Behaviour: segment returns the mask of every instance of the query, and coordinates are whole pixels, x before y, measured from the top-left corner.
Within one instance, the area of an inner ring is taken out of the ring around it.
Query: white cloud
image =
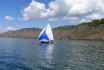
[[[78,21],[78,18],[76,17],[68,17],[66,16],[62,18],[65,20],[74,21]]]
[[[100,19],[104,18],[104,15],[95,13],[94,13],[90,15],[87,15],[83,20],[82,18],[80,22],[82,23],[83,22],[89,22],[93,20]]]
[[[8,26],[9,27],[5,28],[0,27],[0,33],[7,32],[8,31],[12,31],[17,30],[15,28]]]
[[[6,31],[12,31],[17,30],[15,28],[8,26],[6,29]]]
[[[57,21],[59,19],[57,18],[50,18],[49,21]]]
[[[88,21],[93,19],[100,19],[103,17],[101,16],[104,12],[104,0],[75,0],[77,1],[73,0],[55,0],[50,2],[49,4],[49,8],[47,8],[46,10],[45,5],[46,4],[37,2],[33,0],[32,1],[29,6],[23,9],[22,13],[23,17],[22,19],[20,17],[19,20],[24,20],[24,21],[34,19],[47,18],[48,16],[50,22],[51,21],[55,21],[59,19],[56,19],[61,17],[65,20],[68,20],[74,22],[72,21],[76,21],[76,22],[80,20],[81,22],[84,21]],[[95,17],[96,15],[96,18]]]
[[[14,20],[14,18],[10,16],[5,16],[5,19],[8,20]]]
[[[104,17],[100,16],[104,13],[104,7],[103,9],[104,5],[104,0],[75,0],[77,1],[71,0],[56,0],[49,3],[50,10],[50,14],[49,15],[56,18],[62,16],[63,16],[64,21],[65,20],[69,20],[71,22],[75,22],[73,21],[77,22],[81,20],[81,22],[85,21],[86,22],[96,19],[100,19]],[[97,13],[98,14],[93,14],[93,13]]]
[[[37,2],[33,0],[32,1],[28,7],[24,8],[22,12],[23,18],[21,19],[22,18],[18,18],[18,20],[24,20],[25,21],[33,19],[44,18],[48,16],[47,13],[50,11],[45,8],[45,4]]]
[[[86,22],[90,22],[91,21],[86,19],[82,19],[81,18],[80,23]]]
[[[53,17],[55,17],[66,16],[70,8],[71,7],[67,5],[65,1],[66,0],[55,0],[53,3],[53,1],[49,3],[49,6],[50,10],[51,10],[49,15]]]
[[[102,17],[102,15],[100,14],[93,14],[86,16],[87,19],[91,19],[92,20],[97,19],[101,19]]]
[[[71,0],[55,0],[54,2],[50,2],[49,4],[50,8],[51,9],[50,14],[52,14],[52,16],[58,16],[58,17],[63,15],[66,16],[80,16],[90,14],[94,12],[99,12],[100,14],[101,11],[104,12],[104,8],[101,7],[104,7],[104,1],[102,0],[75,0],[77,1]]]
[[[63,16],[63,20],[68,20],[71,25],[75,25],[77,21],[78,23],[79,21],[77,17],[69,17],[65,16],[64,18]]]

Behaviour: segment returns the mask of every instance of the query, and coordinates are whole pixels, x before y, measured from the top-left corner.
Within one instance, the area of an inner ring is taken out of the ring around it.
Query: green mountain
[[[61,26],[54,28],[53,29],[53,34],[55,39],[69,39],[67,40],[74,39],[80,39],[89,40],[87,39],[92,40],[104,40],[104,18],[100,20],[93,20],[92,22],[82,23],[78,25],[73,25]],[[36,38],[37,39],[39,34],[42,29],[38,28],[25,28],[15,31],[13,31],[2,33],[1,32],[0,37],[13,38]]]

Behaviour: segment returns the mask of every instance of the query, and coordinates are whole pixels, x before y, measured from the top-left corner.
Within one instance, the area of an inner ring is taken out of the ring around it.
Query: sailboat
[[[54,39],[51,27],[49,24],[49,22],[46,27],[40,32],[38,39],[41,43],[45,43],[54,44]]]

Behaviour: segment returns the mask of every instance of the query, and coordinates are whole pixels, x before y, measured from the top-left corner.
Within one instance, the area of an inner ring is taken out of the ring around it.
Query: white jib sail
[[[46,29],[46,26],[41,32],[39,35],[38,39],[39,41],[39,39],[42,34]],[[47,40],[43,38],[44,39],[40,39],[40,41],[47,41]]]

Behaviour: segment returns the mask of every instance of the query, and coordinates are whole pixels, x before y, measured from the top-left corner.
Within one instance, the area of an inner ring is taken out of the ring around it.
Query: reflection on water
[[[39,44],[39,42],[37,40],[33,39],[22,39],[4,38],[0,38],[0,70],[104,70],[104,42],[102,41],[93,41],[75,40],[55,40],[55,44]]]
[[[52,69],[51,64],[52,59],[52,55],[54,47],[54,44],[39,44],[40,48],[40,52],[39,56],[40,60],[39,61],[41,70],[42,69],[47,69],[51,70]]]

